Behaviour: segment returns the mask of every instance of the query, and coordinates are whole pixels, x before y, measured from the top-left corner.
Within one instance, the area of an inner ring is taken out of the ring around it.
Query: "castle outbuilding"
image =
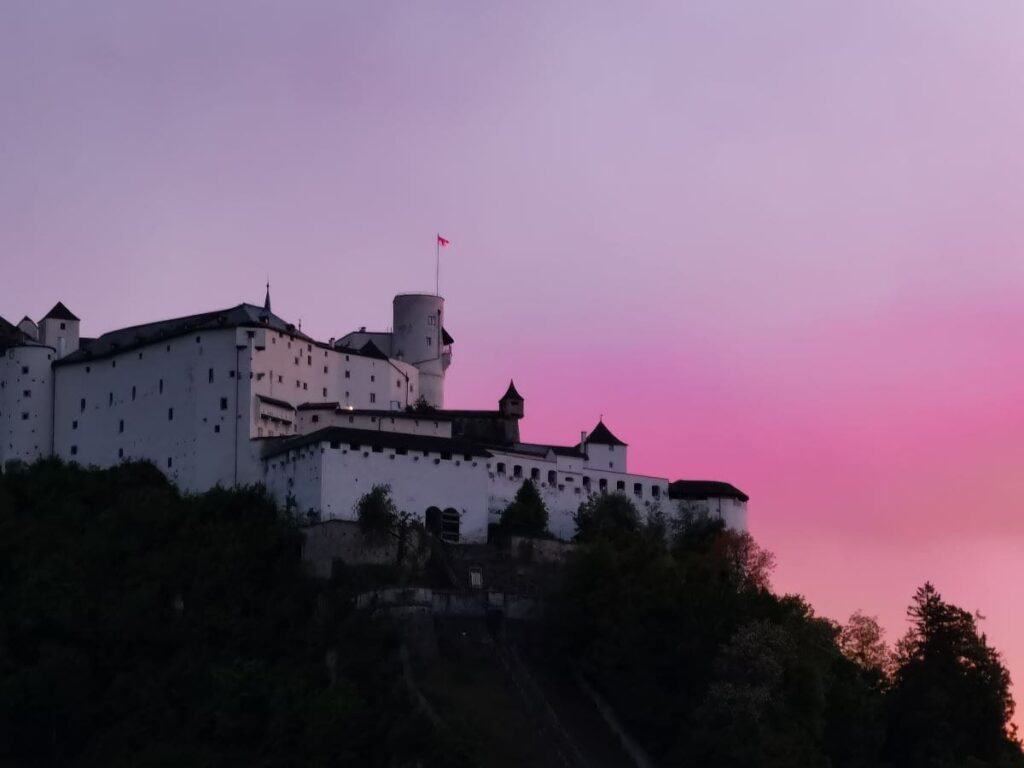
[[[101,467],[136,459],[150,460],[184,491],[202,491],[217,485],[263,483],[280,502],[324,519],[352,519],[356,501],[376,484],[389,484],[398,508],[422,517],[439,512],[448,538],[481,541],[526,480],[533,480],[549,508],[551,532],[564,539],[574,535],[573,514],[591,494],[620,492],[631,497],[640,509],[655,510],[678,499],[697,504],[739,529],[746,526],[746,496],[730,485],[679,481],[627,472],[627,446],[601,421],[573,445],[524,443],[519,436],[526,403],[512,381],[494,410],[445,409],[445,381],[455,341],[444,326],[444,298],[428,294],[400,294],[394,298],[392,331],[357,330],[329,342],[317,341],[272,312],[269,286],[262,306],[250,304],[114,330],[94,338],[80,337],[80,320],[60,301],[37,323],[26,316],[16,326],[0,317],[0,466],[50,456]]]

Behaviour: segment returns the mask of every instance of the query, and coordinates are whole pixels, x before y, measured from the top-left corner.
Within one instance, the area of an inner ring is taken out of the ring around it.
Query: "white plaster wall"
[[[54,348],[58,359],[72,353],[79,348],[79,321],[63,320],[52,318],[46,318],[41,321],[39,328],[41,342]]]
[[[588,443],[586,451],[587,455],[587,467],[596,469],[627,472],[627,446],[618,445],[614,446],[602,444],[593,445]]]
[[[132,350],[110,357],[58,366],[54,370],[56,385],[54,440],[55,453],[63,459],[87,465],[110,466],[124,459],[149,459],[184,490],[193,491],[233,482],[236,452],[242,462],[249,455],[241,449],[248,438],[249,380],[245,349],[238,355],[239,379],[235,378],[236,352],[234,328],[209,330]]]
[[[668,501],[668,479],[596,469],[579,469],[580,459],[559,456],[556,461],[527,457],[513,453],[492,450],[493,457],[488,460],[488,505],[491,522],[498,522],[501,511],[511,503],[525,479],[533,479],[532,470],[538,471],[535,481],[549,512],[549,528],[554,535],[563,539],[571,539],[575,532],[573,517],[579,506],[592,494],[602,491],[601,480],[605,483],[604,490],[614,492],[621,489],[641,511],[663,506]],[[516,466],[522,468],[520,477],[516,476]],[[554,483],[549,480],[550,472],[555,472]],[[634,493],[637,483],[641,494]],[[505,466],[500,472],[499,463]]]
[[[449,358],[445,357],[442,342],[442,331],[444,320],[444,299],[436,295],[422,294],[401,294],[394,297],[393,312],[392,355],[408,363],[415,365],[420,372],[419,382],[421,395],[432,405],[439,408],[444,408],[444,376]]]
[[[0,356],[0,468],[5,462],[13,460],[31,461],[50,454],[52,431],[52,399],[53,395],[51,363],[56,351],[46,346],[26,345],[9,349]]]
[[[681,508],[709,515],[714,518],[723,520],[727,527],[740,532],[747,531],[747,502],[732,498],[710,498],[698,500],[681,500],[677,502]]]
[[[350,443],[323,444],[305,449],[307,455],[300,457],[283,454],[264,460],[268,487],[279,502],[283,503],[289,491],[294,495],[301,511],[317,510],[324,519],[356,519],[354,508],[360,498],[378,484],[389,484],[396,507],[423,520],[427,507],[456,508],[461,514],[460,538],[464,541],[486,541],[488,518],[488,481],[484,458],[456,454],[449,458],[442,458],[442,454],[410,450],[406,455],[389,448],[376,452],[367,445],[354,450]],[[318,472],[310,465],[322,461],[322,469]]]
[[[268,329],[265,349],[254,350],[252,360],[254,374],[252,394],[259,394],[288,402],[295,406],[308,402],[338,402],[342,405],[362,409],[403,409],[414,402],[418,395],[419,375],[415,367],[401,362],[361,356],[310,342]],[[252,435],[259,436],[260,427],[267,428],[254,413]]]

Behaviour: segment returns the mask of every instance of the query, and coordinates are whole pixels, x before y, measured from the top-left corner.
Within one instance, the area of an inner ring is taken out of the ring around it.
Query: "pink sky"
[[[45,312],[59,297],[80,316],[86,333],[259,299],[269,273],[276,310],[322,338],[388,322],[393,292],[432,288],[435,231],[452,239],[441,274],[456,351],[447,389],[450,404],[488,407],[513,377],[527,400],[526,438],[573,441],[603,413],[610,427],[631,445],[631,469],[675,477],[727,479],[751,494],[752,531],[779,558],[776,587],[805,594],[821,612],[841,619],[857,608],[879,615],[895,640],[913,589],[930,578],[948,598],[987,617],[983,625],[1018,679],[1024,677],[1024,623],[1017,594],[1024,579],[1024,152],[1024,5],[1017,1],[818,2],[510,3],[269,2],[12,2],[0,7],[0,313],[12,320]]]

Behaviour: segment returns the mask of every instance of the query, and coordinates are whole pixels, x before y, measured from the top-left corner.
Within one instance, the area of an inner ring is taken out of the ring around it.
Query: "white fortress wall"
[[[245,355],[239,355],[241,377],[236,388],[235,369],[235,328],[224,328],[178,337],[112,355],[55,366],[56,389],[54,447],[56,456],[86,465],[109,466],[125,459],[149,459],[185,490],[203,490],[217,483],[230,484],[234,478],[236,412],[247,421],[248,385]],[[239,428],[238,442],[249,437]]]
[[[52,435],[53,384],[51,364],[55,357],[55,350],[47,346],[28,344],[11,348],[0,354],[0,468],[5,462],[13,460],[31,461],[50,454]]]

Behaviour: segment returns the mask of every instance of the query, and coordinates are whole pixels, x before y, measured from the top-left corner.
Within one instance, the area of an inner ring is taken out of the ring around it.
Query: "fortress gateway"
[[[79,319],[60,302],[37,323],[26,317],[16,327],[0,317],[0,465],[50,456],[101,468],[129,459],[149,459],[185,491],[202,491],[217,485],[264,483],[279,502],[327,518],[354,518],[354,504],[377,483],[390,484],[397,508],[439,521],[448,540],[482,541],[526,478],[535,482],[549,508],[551,532],[565,539],[574,534],[573,514],[590,493],[620,492],[629,496],[642,511],[685,500],[744,530],[747,496],[727,483],[670,480],[627,472],[627,446],[601,422],[572,445],[522,443],[518,425],[524,414],[524,400],[511,383],[493,411],[445,409],[444,383],[454,343],[444,326],[444,298],[421,293],[394,297],[392,332],[368,332],[364,328],[327,343],[316,341],[271,312],[269,289],[263,307],[243,303],[233,308],[121,329],[90,339],[79,335]]]

